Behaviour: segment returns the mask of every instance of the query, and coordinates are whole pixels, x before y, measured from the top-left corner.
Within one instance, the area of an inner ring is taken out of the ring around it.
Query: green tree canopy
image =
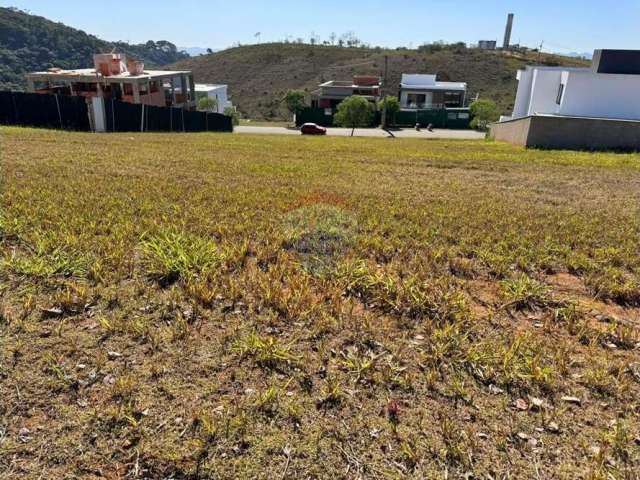
[[[400,103],[397,97],[393,96],[388,96],[379,102],[378,108],[381,112],[384,111],[385,101],[386,103],[386,125],[383,125],[385,128],[391,125],[395,124],[397,114],[400,110]]]
[[[199,99],[197,104],[198,110],[212,112],[218,112],[218,103],[217,99],[212,98],[208,96],[206,96]]]
[[[470,126],[475,129],[482,130],[486,130],[489,123],[496,122],[499,118],[499,112],[497,106],[493,101],[485,99],[477,100],[471,104],[470,111],[472,118]]]
[[[337,111],[334,117],[334,123],[339,126],[352,128],[351,136],[353,136],[355,128],[362,127],[366,127],[370,125],[374,114],[374,106],[363,97],[354,95],[341,102],[338,106]]]
[[[305,92],[298,90],[289,90],[286,95],[284,100],[287,108],[294,115],[299,113],[306,107],[305,98]]]

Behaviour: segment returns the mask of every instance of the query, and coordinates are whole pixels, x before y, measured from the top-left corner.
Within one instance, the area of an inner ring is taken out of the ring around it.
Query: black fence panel
[[[10,125],[90,131],[90,125],[86,100],[81,97],[70,97],[59,95],[50,95],[20,92],[0,92],[0,123]]]
[[[170,131],[182,132],[185,131],[184,126],[184,118],[183,114],[184,110],[180,108],[176,108],[170,107],[169,109],[171,114],[172,124],[172,128]]]
[[[91,131],[91,126],[89,116],[87,101],[81,97],[72,97],[60,95],[59,94],[58,99],[62,120],[62,128],[64,129],[82,131]]]
[[[115,100],[109,100],[105,99],[106,129],[110,132],[140,132],[143,126],[142,111],[142,105],[123,102]]]
[[[17,119],[16,112],[15,101],[13,97],[12,92],[4,91],[0,91],[0,124],[9,125],[13,125],[17,124]]]
[[[183,108],[150,106],[123,102],[113,99],[104,99],[106,132],[139,132],[143,131],[162,132],[199,132],[210,131],[233,132],[232,118],[219,114],[184,110]],[[16,92],[0,91],[0,124],[87,131],[91,130],[89,114],[88,100],[83,97]]]
[[[173,121],[173,113],[171,108],[151,106],[145,106],[145,131],[156,132],[170,132],[174,130]]]
[[[184,111],[184,116],[185,132],[201,132],[207,130],[206,117],[206,113],[202,112],[192,111]]]
[[[233,132],[233,122],[232,117],[217,113],[207,113],[207,130],[210,131],[229,132]]]

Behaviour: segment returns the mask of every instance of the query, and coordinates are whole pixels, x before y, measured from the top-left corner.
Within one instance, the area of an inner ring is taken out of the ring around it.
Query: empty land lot
[[[626,478],[636,478],[640,469],[640,253],[640,155],[528,151],[507,145],[479,142],[197,134],[98,135],[8,128],[1,129],[0,302],[0,478],[454,478]]]

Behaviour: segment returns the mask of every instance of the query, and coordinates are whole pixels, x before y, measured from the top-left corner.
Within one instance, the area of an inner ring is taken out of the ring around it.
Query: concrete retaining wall
[[[490,137],[496,140],[528,147],[581,150],[631,150],[640,151],[640,121],[633,121],[572,117],[546,116],[531,116],[491,125]]]

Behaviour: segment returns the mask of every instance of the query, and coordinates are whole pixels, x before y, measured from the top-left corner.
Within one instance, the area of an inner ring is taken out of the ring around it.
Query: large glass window
[[[407,102],[409,106],[416,107],[423,107],[426,102],[426,95],[424,94],[419,94],[409,93],[407,96]]]

